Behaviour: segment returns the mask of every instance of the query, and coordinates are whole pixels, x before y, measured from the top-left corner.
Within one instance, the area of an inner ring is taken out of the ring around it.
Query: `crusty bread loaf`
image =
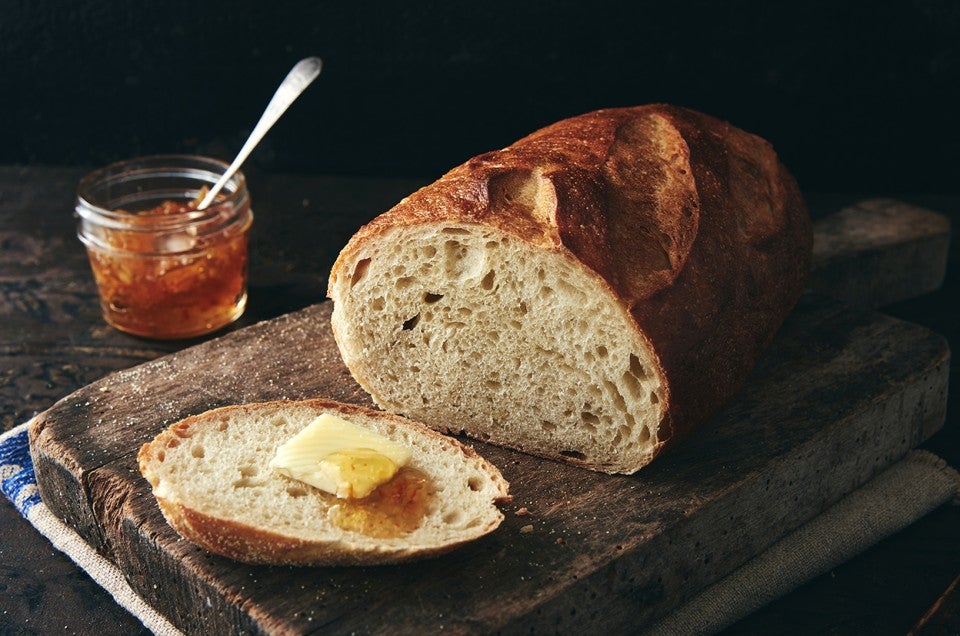
[[[509,500],[508,485],[497,469],[466,446],[414,422],[386,413],[326,400],[268,402],[220,408],[194,416],[172,425],[142,447],[138,456],[141,472],[151,484],[162,512],[172,527],[187,539],[212,552],[249,563],[308,565],[341,565],[389,563],[418,559],[439,554],[495,530],[504,517],[494,503]],[[425,475],[432,492],[423,521],[410,532],[380,531],[385,525],[374,518],[370,524],[356,514],[346,501],[273,471],[268,465],[277,449],[323,412],[331,413],[408,446],[413,453],[408,466]],[[348,525],[335,522],[346,510]],[[365,531],[369,524],[376,532]]]
[[[593,112],[553,124],[504,149],[477,156],[406,199],[359,230],[342,251],[331,272],[328,294],[335,301],[332,325],[343,360],[380,407],[414,417],[438,429],[458,431],[505,446],[607,472],[632,473],[716,411],[740,386],[804,288],[812,245],[810,221],[796,184],[767,142],[710,116],[677,107],[655,105]]]

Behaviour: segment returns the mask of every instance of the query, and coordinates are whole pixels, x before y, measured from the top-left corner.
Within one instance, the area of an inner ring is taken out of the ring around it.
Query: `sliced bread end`
[[[399,416],[329,400],[281,401],[224,407],[202,413],[173,424],[141,448],[138,457],[141,472],[150,483],[164,517],[180,535],[207,550],[242,562],[283,565],[371,565],[416,560],[440,554],[497,529],[504,516],[495,504],[509,501],[509,485],[497,468],[458,441]],[[370,513],[346,501],[282,475],[268,466],[278,447],[326,411],[411,447],[412,456],[407,469],[424,478],[431,494],[421,499],[426,511],[412,529],[398,527],[381,512]]]

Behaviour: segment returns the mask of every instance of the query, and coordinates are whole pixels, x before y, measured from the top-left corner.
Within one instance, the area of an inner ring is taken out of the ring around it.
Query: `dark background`
[[[225,0],[0,0],[0,164],[94,166],[137,155],[160,152],[201,152],[228,160],[240,147],[278,83],[295,61],[310,54],[324,57],[325,72],[262,143],[245,168],[246,172],[400,176],[430,179],[476,153],[503,146],[550,121],[598,108],[663,101],[699,108],[768,138],[809,193],[894,194],[960,219],[960,125],[960,0],[853,2],[814,0],[783,3],[693,0],[613,3],[593,0],[544,3],[460,0],[383,3]],[[956,507],[944,507],[921,522],[742,622],[731,634],[784,632],[784,624],[807,633],[904,633],[955,577]],[[25,529],[10,506],[0,519],[29,550],[6,550],[7,562],[36,564],[6,569],[7,597],[21,604],[2,615],[8,625],[85,629],[102,623],[103,633],[123,633],[132,620],[107,598],[65,559],[49,558],[50,545]],[[257,217],[259,250],[249,320],[321,300],[324,279],[315,273],[330,265],[337,239],[326,237],[327,252],[318,249],[315,235],[289,238],[281,230],[289,208]],[[27,339],[20,350],[36,393],[11,386],[19,414],[62,396],[57,387],[83,384],[130,360],[113,357],[120,348],[62,346],[85,337],[63,319]],[[956,240],[943,290],[884,310],[946,334],[957,352],[957,310],[948,308],[960,284]],[[57,303],[61,290],[85,289],[73,275],[62,285],[51,285],[50,268],[37,270],[13,296],[16,311],[36,311],[35,289],[51,289],[54,308],[91,315],[94,296]],[[947,427],[933,439],[931,447],[951,459],[956,456],[958,391],[952,390]],[[313,207],[368,208],[380,204],[385,186],[359,201],[313,201]],[[105,366],[64,364],[65,357],[107,355]],[[58,334],[52,357],[40,342],[48,332]],[[39,217],[37,236],[47,237],[53,216]],[[254,202],[285,198],[258,188]],[[283,178],[286,191],[298,191],[304,180]],[[331,221],[318,214],[318,233],[330,232]],[[33,218],[12,229],[29,238]],[[34,372],[52,364],[53,384]],[[956,621],[956,593],[945,618]],[[22,194],[8,190],[0,198],[16,202]],[[295,282],[278,294],[276,281]],[[956,352],[950,377],[958,378]],[[42,196],[31,189],[25,201]]]
[[[288,68],[303,56],[320,55],[325,61],[324,73],[278,125],[252,157],[247,169],[275,172],[434,177],[476,153],[500,147],[556,119],[603,107],[666,101],[707,111],[770,140],[806,190],[881,193],[960,193],[960,134],[955,120],[960,99],[960,1],[938,0],[886,3],[817,1],[784,3],[703,1],[655,2],[485,2],[460,0],[407,2],[124,1],[0,0],[0,163],[94,165],[136,155],[161,152],[200,152],[227,159],[238,149]]]

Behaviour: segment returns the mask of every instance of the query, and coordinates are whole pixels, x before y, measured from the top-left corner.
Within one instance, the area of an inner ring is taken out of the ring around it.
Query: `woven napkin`
[[[712,634],[734,623],[759,608],[899,531],[946,502],[960,503],[960,475],[936,455],[915,449],[887,470],[720,581],[704,590],[647,632],[652,635]],[[177,635],[181,633],[129,586],[119,569],[89,546],[75,531],[54,516],[40,498],[30,455],[26,423],[0,436],[0,488],[25,518],[59,550],[68,556],[150,630],[159,635]]]
[[[71,528],[53,514],[41,500],[29,451],[28,422],[0,435],[0,488],[25,518],[60,551],[68,556],[93,579],[113,596],[117,602],[140,620],[146,628],[161,636],[178,636],[182,633],[130,587],[120,570],[88,544]]]
[[[687,634],[713,634],[869,548],[876,543],[896,533],[948,501],[960,505],[960,475],[937,456],[924,450],[913,450],[899,461],[813,519],[792,532],[768,549],[713,585],[707,588],[646,632],[648,636]]]

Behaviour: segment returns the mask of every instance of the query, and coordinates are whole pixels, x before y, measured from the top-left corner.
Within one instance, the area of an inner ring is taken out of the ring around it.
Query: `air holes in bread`
[[[190,438],[193,434],[190,425],[182,422],[173,425],[170,430],[176,435],[181,438]]]
[[[596,430],[596,426],[600,423],[599,417],[593,413],[588,411],[581,412],[581,419],[584,424],[588,428],[592,430]]]
[[[483,278],[480,284],[481,288],[488,291],[493,289],[494,283],[495,274],[493,270],[490,270]]]
[[[322,400],[296,402],[272,402],[229,407],[191,417],[193,436],[175,448],[166,448],[171,435],[169,429],[142,447],[138,455],[139,468],[158,496],[167,521],[185,537],[212,552],[250,563],[321,565],[352,565],[396,562],[431,556],[492,531],[504,517],[494,504],[508,498],[507,484],[496,469],[456,440],[433,433],[416,424],[384,412]],[[383,504],[361,505],[343,513],[345,502],[283,475],[269,465],[277,446],[289,439],[291,433],[307,426],[321,413],[334,413],[411,448],[411,462],[402,471],[411,478],[392,492],[385,490]],[[217,523],[218,536],[212,540],[178,513],[167,517],[167,511],[186,509],[204,524]],[[403,503],[425,491],[429,496],[401,525],[393,529]],[[481,522],[471,532],[463,526],[473,518]],[[221,422],[230,422],[227,434],[216,431]],[[157,460],[165,452],[165,462]]]
[[[647,376],[647,371],[635,354],[630,354],[629,359],[629,372],[635,377],[639,379]]]
[[[454,240],[448,240],[443,244],[444,256],[444,270],[447,276],[454,278],[459,277],[463,272],[463,267],[462,262],[467,254],[467,249],[461,242]]]
[[[561,450],[559,455],[582,461],[584,461],[588,458],[585,454],[579,451],[571,450]]]
[[[259,469],[254,465],[241,466],[240,473],[241,477],[232,484],[235,489],[257,487],[264,485],[265,481],[257,477],[259,473]]]
[[[615,435],[612,440],[612,445],[620,445],[623,441],[623,427],[619,427]]]
[[[168,448],[174,448],[178,447],[180,443],[178,439],[174,437],[168,440],[166,444]]]
[[[569,265],[558,266],[557,259],[523,256],[514,238],[484,228],[440,226],[422,230],[422,242],[390,242],[378,247],[362,284],[345,300],[340,297],[340,310],[353,315],[349,323],[339,322],[344,340],[367,343],[361,351],[348,350],[344,355],[355,355],[372,375],[367,381],[387,408],[426,417],[435,405],[458,410],[471,399],[487,400],[461,428],[477,439],[503,440],[485,428],[489,422],[528,418],[531,439],[517,445],[556,458],[562,449],[582,453],[583,457],[564,456],[573,463],[602,462],[602,471],[616,465],[606,457],[619,452],[619,443],[630,448],[622,452],[646,452],[638,438],[643,424],[650,427],[651,439],[656,438],[656,407],[649,403],[651,390],[657,390],[657,370],[638,342],[621,342],[620,334],[630,332],[620,307],[604,310],[590,286],[595,281]],[[473,395],[460,397],[464,390],[457,379],[470,376]],[[347,289],[350,276],[341,276],[339,285]],[[457,395],[461,404],[450,405],[450,395]],[[400,368],[406,376],[401,380],[392,379]],[[436,422],[436,427],[446,431],[447,422]],[[622,423],[632,427],[621,433]],[[507,366],[497,360],[515,361]]]
[[[622,382],[630,396],[637,400],[643,396],[644,390],[640,380],[647,377],[647,371],[637,356],[631,353],[630,356],[630,366],[623,374]]]
[[[622,379],[622,383],[625,387],[630,395],[635,399],[641,398],[643,394],[643,390],[642,386],[638,380],[637,377],[628,371],[623,374]]]
[[[350,287],[352,288],[358,284],[363,279],[367,272],[370,264],[370,259],[366,258],[358,261],[351,277]]]
[[[613,401],[618,412],[629,413],[624,399],[617,386],[610,381],[604,380],[604,385],[613,400]]]

